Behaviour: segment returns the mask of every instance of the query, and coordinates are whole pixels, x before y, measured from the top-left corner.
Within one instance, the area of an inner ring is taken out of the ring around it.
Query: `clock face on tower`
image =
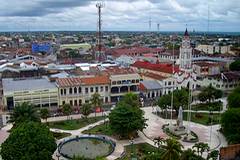
[[[183,46],[185,47],[189,46],[189,42],[187,41],[183,41]]]

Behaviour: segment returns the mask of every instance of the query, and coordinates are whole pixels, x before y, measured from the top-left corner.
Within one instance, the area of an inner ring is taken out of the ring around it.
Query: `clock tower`
[[[192,68],[192,48],[190,44],[190,40],[189,35],[187,30],[187,28],[184,34],[184,35],[180,49],[180,53],[179,57],[180,61],[180,70],[187,72],[191,72]]]

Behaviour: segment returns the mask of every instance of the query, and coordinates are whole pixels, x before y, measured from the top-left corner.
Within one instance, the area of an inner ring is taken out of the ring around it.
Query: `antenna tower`
[[[97,44],[98,52],[96,56],[96,58],[99,60],[97,61],[101,61],[104,57],[104,55],[102,53],[102,9],[104,6],[104,4],[100,2],[99,1],[96,5],[96,6],[98,10],[98,15],[97,30]]]
[[[152,21],[150,16],[149,21],[149,31],[151,31],[151,25]]]
[[[158,33],[160,29],[160,24],[158,22],[157,24],[157,29]]]

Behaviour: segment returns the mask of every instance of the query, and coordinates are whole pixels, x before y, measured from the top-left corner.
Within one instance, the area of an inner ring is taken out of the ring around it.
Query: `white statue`
[[[183,110],[181,106],[179,109],[179,110],[177,122],[177,126],[180,128],[184,127],[183,126]]]

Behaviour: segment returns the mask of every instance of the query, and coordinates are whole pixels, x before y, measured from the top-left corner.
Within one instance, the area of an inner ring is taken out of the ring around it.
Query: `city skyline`
[[[179,0],[165,0],[161,1],[153,0],[122,0],[121,2],[114,0],[103,0],[104,5],[102,17],[103,21],[103,30],[108,31],[157,31],[157,24],[160,24],[159,29],[161,31],[183,31],[186,27],[186,23],[189,30],[202,31],[208,31],[208,14],[209,16],[209,31],[213,32],[217,32],[221,31],[226,32],[240,32],[239,24],[240,12],[239,8],[240,6],[237,0],[226,1],[214,0],[208,2],[207,0],[200,1],[190,0],[184,2]],[[96,3],[99,1],[89,0],[58,0],[36,0],[32,1],[28,0],[19,1],[15,0],[10,0],[1,4],[0,9],[0,31],[28,31],[49,30],[53,31],[64,30],[68,30],[95,31],[97,27],[97,14]],[[151,28],[150,30],[149,23],[151,19]],[[208,12],[208,5],[209,7],[209,15]]]

